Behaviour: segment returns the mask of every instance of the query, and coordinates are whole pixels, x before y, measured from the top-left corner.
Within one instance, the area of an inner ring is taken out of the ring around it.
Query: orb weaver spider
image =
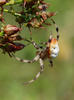
[[[26,63],[33,63],[39,60],[40,66],[40,72],[38,72],[34,78],[35,79],[33,79],[29,81],[24,83],[25,85],[28,84],[32,83],[39,78],[40,74],[43,72],[44,68],[43,60],[47,58],[48,58],[51,65],[52,67],[53,65],[52,57],[53,58],[54,58],[58,56],[59,50],[58,39],[59,41],[59,29],[56,24],[54,20],[52,19],[53,24],[56,26],[57,37],[55,38],[53,38],[52,33],[50,36],[47,42],[42,43],[45,44],[46,47],[44,48],[38,45],[33,41],[31,41],[27,40],[27,41],[32,43],[35,48],[37,49],[37,53],[36,57],[32,60],[27,60],[21,59],[18,57],[14,56],[15,59],[21,62]]]

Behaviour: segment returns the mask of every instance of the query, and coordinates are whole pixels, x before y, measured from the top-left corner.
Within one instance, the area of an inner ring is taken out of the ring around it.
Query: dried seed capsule
[[[6,5],[7,0],[0,0],[0,6],[4,5],[5,3]]]
[[[55,12],[51,12],[46,14],[48,15],[46,16],[51,17],[56,15],[56,13]]]
[[[15,52],[24,48],[25,45],[20,43],[6,43],[3,47],[4,51],[7,52]]]
[[[13,42],[13,51],[17,51],[22,49],[26,46],[23,44],[19,43],[15,42],[14,44]]]
[[[14,34],[21,30],[21,29],[13,25],[9,25],[8,23],[8,25],[4,27],[4,30],[5,34],[10,35]]]
[[[0,44],[0,48],[2,49],[4,54],[7,53],[8,53],[11,58],[13,54],[14,53],[17,51],[21,50],[26,46],[23,44],[19,43],[15,43],[11,42],[13,43],[8,43],[8,42],[4,44]]]
[[[39,5],[38,9],[39,7],[39,9],[44,11],[48,8],[47,5],[43,4],[44,5]]]

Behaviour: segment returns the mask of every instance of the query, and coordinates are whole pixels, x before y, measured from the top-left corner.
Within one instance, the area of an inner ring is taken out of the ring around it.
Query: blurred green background
[[[74,0],[47,0],[45,1],[51,3],[51,7],[50,7],[49,11],[53,11],[57,12],[57,15],[53,17],[59,27],[60,31],[60,42],[59,40],[60,51],[59,55],[56,59],[52,60],[54,61],[54,66],[55,67],[51,68],[48,62],[48,60],[44,61],[44,64],[45,66],[43,74],[39,77],[39,79],[32,84],[30,85],[24,86],[24,82],[29,80],[33,78],[40,69],[39,63],[37,62],[33,64],[29,64],[21,63],[12,58],[11,58],[6,54],[7,55],[0,54],[0,100],[74,100]],[[32,30],[32,36],[34,40],[38,43],[40,41],[47,41],[51,30],[54,34],[55,32],[55,28],[53,27],[48,27],[47,25],[46,29]],[[32,59],[35,55],[35,50],[31,45],[23,50],[16,53],[16,55],[22,58],[27,59]],[[14,20],[14,16],[11,16],[5,13],[5,15],[4,15],[7,20],[7,23],[14,24],[12,25],[17,24]],[[28,37],[29,37],[29,33],[28,29],[23,26],[24,30],[21,34],[23,33],[23,36]]]

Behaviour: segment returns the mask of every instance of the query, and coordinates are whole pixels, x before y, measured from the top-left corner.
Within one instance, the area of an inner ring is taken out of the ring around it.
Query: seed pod
[[[24,48],[25,45],[20,43],[6,43],[6,44],[2,46],[4,51],[7,52],[12,53],[10,52],[15,52]]]
[[[23,44],[19,43],[15,42],[15,44],[14,42],[12,46],[13,50],[13,51],[17,51],[22,49],[26,46]]]
[[[8,24],[8,25],[4,27],[4,30],[5,34],[10,35],[14,34],[21,30],[21,29],[13,25]]]
[[[43,4],[44,5],[39,5],[38,9],[39,7],[39,9],[44,11],[48,8],[47,5]]]
[[[51,12],[46,14],[48,15],[46,16],[51,17],[56,15],[56,13],[55,12]]]
[[[5,3],[6,5],[7,0],[0,0],[0,6],[4,5]]]
[[[12,43],[14,42],[10,43],[6,42],[8,43],[2,44],[0,42],[0,47],[3,51],[4,55],[6,53],[8,53],[11,58],[13,54],[14,53],[17,51],[21,50],[26,46],[20,43]]]

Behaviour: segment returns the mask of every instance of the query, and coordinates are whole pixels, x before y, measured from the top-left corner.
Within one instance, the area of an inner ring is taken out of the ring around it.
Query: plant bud
[[[15,51],[17,51],[23,49],[25,46],[26,45],[16,42],[12,45],[15,45],[13,46]]]
[[[41,10],[45,11],[47,9],[47,5],[43,4],[45,5],[39,5],[38,9],[39,8]]]
[[[5,3],[6,5],[7,0],[0,0],[0,6],[4,5]]]
[[[46,16],[51,17],[56,15],[56,13],[55,12],[51,12],[46,14],[48,15]]]
[[[12,53],[10,52],[15,52],[23,49],[25,45],[20,43],[6,43],[4,47],[3,47],[5,51],[5,52]]]
[[[10,35],[14,34],[21,30],[21,29],[13,25],[9,25],[8,23],[8,25],[4,27],[4,30],[5,34]]]

